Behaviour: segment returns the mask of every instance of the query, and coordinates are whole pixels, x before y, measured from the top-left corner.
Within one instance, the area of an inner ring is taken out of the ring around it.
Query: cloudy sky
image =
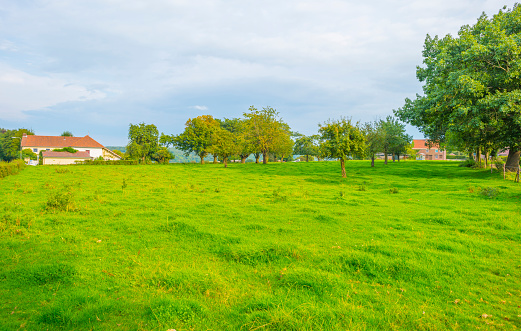
[[[455,34],[463,24],[474,24],[483,11],[491,16],[505,5],[511,8],[515,0],[377,0],[364,2],[359,0],[287,0],[283,1],[219,0],[0,0],[0,128],[29,128],[41,135],[58,135],[67,129],[77,136],[90,135],[104,145],[126,145],[129,123],[155,124],[161,132],[178,134],[188,118],[206,114],[219,118],[241,117],[251,104],[259,108],[271,105],[294,130],[306,134],[317,133],[318,123],[343,116],[365,122],[390,115],[394,109],[402,106],[405,98],[421,92],[421,86],[415,76],[415,67],[422,62],[421,53],[426,34],[435,35]],[[417,138],[423,138],[413,127],[408,131]]]

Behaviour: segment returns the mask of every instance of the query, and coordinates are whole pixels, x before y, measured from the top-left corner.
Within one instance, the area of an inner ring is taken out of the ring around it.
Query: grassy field
[[[292,163],[260,165],[256,164],[206,165],[190,164],[138,166],[33,166],[0,181],[0,330],[265,330],[435,330],[512,329],[521,328],[521,186],[489,171],[460,168],[453,162],[410,161],[370,167],[369,161],[348,161],[348,179],[341,178],[339,162]]]

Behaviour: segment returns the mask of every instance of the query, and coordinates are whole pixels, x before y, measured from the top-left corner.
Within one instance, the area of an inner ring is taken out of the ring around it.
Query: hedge
[[[14,160],[14,161],[7,163],[9,162],[0,162],[0,178],[3,178],[9,176],[7,175],[12,175],[17,174],[21,170],[24,168],[25,164],[23,161],[19,160]]]
[[[102,160],[86,160],[84,161],[80,161],[76,162],[76,164],[83,165],[138,165],[140,161],[136,160],[106,160],[108,161]]]

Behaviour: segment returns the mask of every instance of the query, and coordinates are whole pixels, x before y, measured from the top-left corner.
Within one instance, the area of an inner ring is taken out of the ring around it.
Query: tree
[[[187,156],[191,153],[197,154],[200,158],[202,165],[204,162],[204,158],[210,153],[210,149],[212,142],[212,134],[214,130],[220,126],[219,122],[214,119],[211,115],[204,115],[188,120],[185,124],[185,128],[184,132],[176,136],[162,136],[162,141],[168,144],[172,144],[181,150],[184,151]]]
[[[32,151],[31,149],[27,148],[22,150],[22,159],[38,160],[37,159],[37,154]]]
[[[325,158],[333,158],[340,159],[342,175],[342,177],[346,178],[345,162],[349,156],[363,156],[365,149],[365,138],[360,128],[358,123],[353,126],[350,119],[342,118],[337,121],[329,121],[319,125],[319,133],[321,142],[319,147],[320,155]]]
[[[26,129],[21,128],[21,129],[14,130],[0,129],[0,160],[9,162],[16,159],[20,159],[21,149],[21,141],[24,134],[30,135],[34,135],[33,131]]]
[[[168,164],[170,160],[175,158],[175,156],[169,151],[167,147],[163,146],[159,147],[155,153],[152,158],[159,163],[164,164]]]
[[[246,120],[237,118],[229,119],[225,118],[224,120],[218,120],[220,123],[222,128],[234,134],[234,139],[237,146],[237,156],[239,156],[241,160],[241,163],[245,163],[248,156],[255,152],[255,147],[250,135],[246,134],[248,129]]]
[[[141,163],[145,163],[147,159],[150,160],[159,148],[159,144],[158,139],[159,133],[156,126],[152,124],[148,125],[141,123],[136,125],[130,124],[129,128],[129,132],[128,136],[129,142],[127,146],[127,152],[131,158],[136,159],[141,159]]]
[[[73,137],[73,135],[71,131],[64,131],[61,135],[61,136],[72,137]]]
[[[275,149],[278,142],[284,141],[286,135],[289,139],[289,128],[278,116],[278,112],[274,109],[270,107],[265,107],[261,110],[257,110],[254,106],[251,106],[248,113],[244,113],[246,120],[246,129],[245,134],[247,139],[252,142],[255,152],[261,153],[263,156],[263,163],[266,164],[268,160],[269,153]]]
[[[296,138],[294,145],[293,153],[299,155],[305,155],[306,162],[309,162],[309,156],[314,156],[318,155],[319,151],[318,141],[319,137],[318,135],[305,136],[297,133]]]
[[[383,130],[381,121],[375,121],[373,122],[365,123],[362,129],[365,136],[366,142],[366,153],[371,159],[371,167],[374,167],[374,163],[376,154],[383,151],[384,144],[385,138],[385,133]]]
[[[229,157],[238,153],[239,151],[239,147],[237,143],[237,135],[221,127],[215,127],[211,134],[211,146],[209,147],[209,151],[223,160],[224,165],[225,169],[227,166],[227,162]]]
[[[521,67],[521,5],[517,4],[510,10],[501,10],[490,19],[484,13],[475,24],[462,26],[456,38],[448,35],[443,38],[426,36],[423,54],[424,67],[417,67],[417,78],[424,83],[423,89],[424,95],[417,95],[415,100],[406,99],[404,106],[394,112],[400,119],[417,127],[433,142],[441,144],[446,143],[447,136],[460,141],[459,145],[475,151],[479,154],[492,148],[510,149],[507,165],[518,167],[521,150]]]

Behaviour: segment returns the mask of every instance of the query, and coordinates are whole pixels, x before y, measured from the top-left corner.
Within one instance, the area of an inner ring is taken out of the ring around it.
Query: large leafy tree
[[[23,134],[32,135],[34,134],[33,131],[26,129],[9,130],[0,128],[0,160],[7,161],[11,161],[15,159],[20,158],[21,150],[20,152],[21,145],[21,141]]]
[[[228,158],[233,155],[236,155],[239,151],[239,146],[236,139],[240,136],[236,133],[233,133],[221,127],[215,127],[211,134],[211,145],[209,148],[209,152],[217,156],[223,161],[225,169],[227,166]]]
[[[363,156],[365,151],[365,138],[363,133],[358,124],[354,125],[352,124],[350,119],[342,118],[340,120],[334,121],[329,121],[319,125],[319,133],[321,142],[319,147],[320,155],[325,158],[332,158],[339,159],[341,165],[342,177],[346,178],[345,162],[349,156],[353,157],[358,156]]]
[[[417,67],[417,78],[424,83],[423,89],[424,95],[417,95],[415,100],[406,99],[405,105],[394,112],[400,119],[418,127],[431,141],[444,144],[448,136],[459,141],[458,145],[477,152],[500,148],[510,148],[507,165],[518,167],[521,148],[521,5],[517,4],[510,11],[505,8],[491,18],[483,14],[474,25],[464,25],[456,37],[448,35],[443,38],[426,36],[423,54],[423,67]]]
[[[136,159],[140,159],[142,163],[153,158],[153,157],[159,148],[159,144],[158,139],[159,133],[157,128],[155,125],[151,124],[140,123],[135,125],[130,123],[128,136],[129,142],[127,146],[127,152],[131,158]]]
[[[286,138],[290,139],[289,127],[280,119],[276,110],[270,107],[265,107],[261,110],[259,110],[253,106],[251,106],[248,112],[244,113],[246,121],[245,126],[245,135],[247,140],[251,141],[255,151],[263,155],[263,163],[266,164],[268,160],[268,154],[271,152],[276,152],[277,145],[285,142]]]
[[[317,135],[313,135],[307,136],[299,134],[296,134],[296,137],[294,145],[293,153],[299,155],[306,155],[306,162],[309,162],[309,156],[317,156],[319,153],[319,148],[318,144],[319,136]]]
[[[240,157],[241,163],[245,163],[249,155],[255,153],[255,149],[254,142],[251,135],[247,134],[248,127],[246,119],[240,119],[236,118],[230,119],[225,118],[224,120],[218,120],[220,123],[222,128],[232,133],[234,142],[237,147],[237,151],[236,155]]]
[[[383,143],[382,147],[385,155],[385,164],[387,164],[389,152],[392,156],[393,162],[395,161],[395,156],[397,156],[399,161],[399,156],[406,153],[408,146],[412,141],[412,136],[406,134],[405,125],[392,116],[387,116],[385,120],[380,120],[379,129],[383,135]]]
[[[181,150],[184,151],[187,156],[191,153],[197,154],[200,158],[201,165],[204,163],[204,159],[211,151],[212,139],[212,135],[215,130],[220,127],[220,123],[210,115],[202,115],[187,121],[185,125],[185,130],[180,134],[176,136],[162,136],[161,140],[167,144],[172,144]]]

